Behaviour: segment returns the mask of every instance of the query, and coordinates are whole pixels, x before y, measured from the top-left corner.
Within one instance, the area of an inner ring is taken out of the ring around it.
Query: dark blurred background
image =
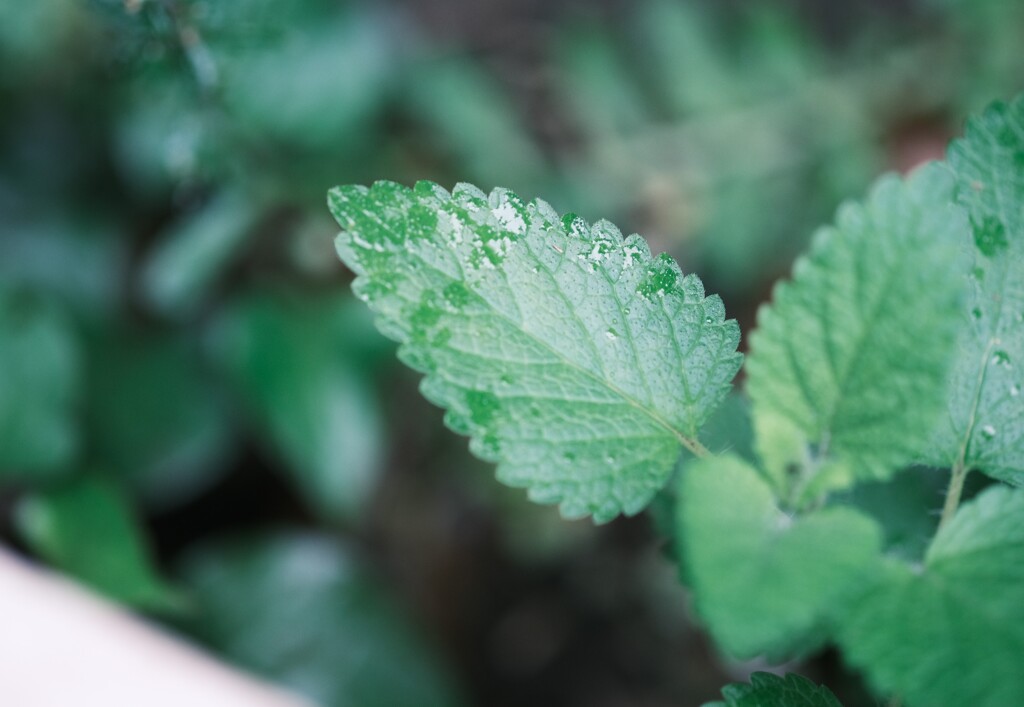
[[[716,697],[720,686],[760,667],[719,657],[695,625],[656,513],[599,526],[569,521],[499,485],[425,400],[348,288],[351,277],[334,255],[325,191],[334,184],[382,179],[501,185],[591,219],[608,218],[698,273],[748,332],[758,304],[841,200],[861,195],[876,175],[938,157],[970,112],[1024,87],[1024,3],[1014,0],[683,1],[455,0],[352,2],[330,0],[0,0],[0,534],[6,543],[207,645],[224,659],[289,685],[329,705],[680,707]],[[858,680],[828,651],[791,668],[830,684],[850,705],[870,704]]]

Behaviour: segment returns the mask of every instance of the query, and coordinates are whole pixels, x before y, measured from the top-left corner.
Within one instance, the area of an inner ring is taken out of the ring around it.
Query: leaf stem
[[[680,435],[678,438],[681,444],[697,457],[700,458],[705,458],[715,455],[709,450],[698,440]]]
[[[963,459],[959,459],[954,467],[952,471],[938,528],[939,531],[950,521],[955,514],[960,501],[965,480],[970,470],[970,469],[963,461]]]

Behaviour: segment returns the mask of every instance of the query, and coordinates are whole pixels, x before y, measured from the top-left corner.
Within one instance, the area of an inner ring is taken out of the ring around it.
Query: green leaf
[[[774,658],[805,652],[821,643],[826,615],[858,587],[881,551],[881,531],[872,520],[849,508],[829,508],[795,518],[779,510],[771,490],[752,467],[734,455],[699,460],[684,471],[679,496],[677,527],[685,575],[693,590],[696,609],[720,647],[733,656],[744,660],[764,653]]]
[[[142,270],[142,287],[148,303],[161,313],[173,315],[189,314],[202,302],[217,279],[239,253],[261,212],[247,195],[232,190],[220,194],[199,210],[184,216],[170,228],[164,239],[150,255]]]
[[[459,185],[452,195],[432,183],[422,182],[412,189],[380,181],[370,189],[357,185],[331,190],[329,204],[343,230],[336,243],[342,260],[359,275],[353,289],[378,314],[381,331],[402,343],[398,354],[408,365],[427,374],[420,388],[430,400],[448,409],[444,420],[454,431],[472,436],[470,450],[487,461],[497,462],[499,480],[526,488],[535,502],[559,503],[565,517],[592,515],[598,522],[640,511],[666,481],[684,446],[693,449],[701,425],[724,397],[739,366],[737,324],[724,320],[724,308],[718,296],[706,297],[700,279],[684,275],[667,254],[653,258],[640,236],[624,237],[606,220],[590,225],[572,214],[562,218],[540,199],[527,204],[507,190],[497,189],[488,196],[470,185]]]
[[[544,158],[524,127],[517,104],[497,88],[498,82],[474,63],[467,60],[450,59],[442,61],[422,62],[409,76],[404,89],[404,99],[417,120],[425,122],[432,131],[432,143],[441,147],[470,178],[488,182],[502,180],[513,185],[534,184],[543,178],[546,168]]]
[[[996,485],[960,509],[951,522],[938,533],[928,553],[923,567],[892,562],[881,580],[851,606],[841,621],[839,639],[849,662],[865,670],[877,689],[900,695],[910,705],[994,707],[1021,703],[1024,698],[1024,672],[1019,668],[1024,649],[1024,604],[1021,600],[1024,579],[1024,492]]]
[[[353,324],[352,308],[359,304],[343,292],[320,296],[256,293],[240,299],[226,312],[215,333],[215,349],[228,379],[237,391],[252,423],[283,461],[309,505],[331,521],[359,515],[377,479],[382,451],[381,421],[375,398],[362,370],[353,362],[352,352],[364,343],[352,340],[363,332]]]
[[[628,73],[619,48],[618,38],[597,28],[592,27],[584,29],[577,28],[559,42],[561,74],[565,85],[565,97],[574,110],[574,117],[580,128],[590,139],[600,145],[608,145],[618,138],[641,131],[652,122],[647,113],[646,102],[635,78]]]
[[[883,178],[864,205],[848,204],[839,210],[836,226],[819,231],[809,254],[795,264],[793,281],[777,285],[772,305],[761,308],[748,362],[748,389],[756,418],[781,418],[767,426],[798,430],[817,457],[831,455],[846,465],[842,475],[804,480],[818,491],[848,482],[847,474],[862,479],[883,479],[922,453],[922,446],[941,409],[964,295],[966,264],[958,247],[966,236],[966,216],[951,203],[952,180],[948,172],[934,164],[917,172],[905,184],[895,177]],[[754,421],[758,430],[766,423]]]
[[[15,512],[17,528],[27,543],[47,561],[115,600],[146,609],[169,610],[180,608],[182,600],[156,573],[149,555],[144,535],[125,496],[112,484],[93,477],[81,477],[50,491],[35,494],[22,500]]]
[[[0,78],[5,82],[23,80],[24,72],[37,69],[45,73],[52,71],[52,67],[70,59],[75,60],[79,58],[74,49],[91,36],[94,29],[87,8],[71,0],[40,0],[20,9],[6,3],[0,6]]]
[[[1024,193],[1024,95],[1011,104],[997,103],[968,124],[966,136],[951,146],[948,160],[957,177],[956,199],[968,210],[976,247],[970,299],[964,312],[959,356],[953,373],[948,412],[936,436],[932,461],[944,466],[965,465],[1016,485],[1024,485],[1024,399],[1020,395],[1024,385]]]
[[[845,504],[875,519],[884,531],[886,554],[911,561],[920,561],[934,536],[939,518],[937,513],[949,476],[938,472],[933,468],[913,467],[885,482],[868,482],[859,484],[831,498],[830,502]]]
[[[816,685],[804,677],[790,673],[784,677],[764,672],[756,672],[751,675],[749,684],[732,684],[722,688],[723,701],[706,704],[704,707],[841,707],[840,702],[828,688]]]
[[[749,399],[742,392],[733,391],[714,412],[701,429],[700,438],[705,447],[713,453],[731,452],[749,461],[754,461],[753,436]]]
[[[199,608],[194,632],[229,660],[292,688],[324,705],[448,707],[463,704],[436,656],[390,596],[360,566],[349,551],[324,535],[282,533],[210,545],[188,556],[181,570]]]
[[[51,475],[64,469],[78,448],[78,432],[74,412],[79,390],[79,355],[77,343],[68,323],[60,312],[46,303],[0,286],[0,479],[28,479]]]
[[[682,116],[726,110],[749,98],[745,93],[738,73],[729,63],[724,50],[725,42],[719,27],[702,5],[656,0],[638,6],[638,15],[649,58],[644,64],[650,68],[660,93],[675,115]]]
[[[65,209],[55,213],[51,204],[30,206],[24,209],[10,208],[4,203],[0,209],[5,211],[3,222],[0,226],[0,280],[27,290],[44,291],[67,311],[91,317],[111,311],[120,295],[120,273],[126,264],[126,248],[115,223],[86,211]]]
[[[210,114],[218,109],[204,103],[197,95],[194,76],[183,72],[167,75],[146,73],[123,88],[124,102],[118,109],[113,155],[124,184],[137,199],[147,204],[171,194],[177,184],[206,183],[215,179],[222,151],[236,150],[236,145],[227,145],[216,129],[222,125]],[[237,155],[232,153],[232,161],[237,160]]]
[[[281,2],[265,8],[259,20],[267,25],[253,28],[249,16],[235,26],[233,34],[243,41],[222,41],[215,35],[211,37],[210,54],[219,74],[222,102],[235,130],[265,150],[275,141],[309,150],[344,149],[373,132],[375,116],[391,92],[401,56],[397,31],[380,13],[323,2],[317,10],[283,25]],[[263,30],[264,37],[240,31],[243,27]]]
[[[163,509],[185,502],[209,487],[222,474],[230,443],[230,424],[222,393],[203,369],[198,356],[180,339],[164,334],[151,334],[124,327],[98,335],[89,345],[84,423],[90,444],[90,458],[138,493],[150,508]]]

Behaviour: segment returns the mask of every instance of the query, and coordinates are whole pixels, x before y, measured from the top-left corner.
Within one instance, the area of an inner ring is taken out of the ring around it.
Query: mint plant
[[[676,539],[683,580],[692,591],[696,610],[722,651],[738,658],[789,659],[833,642],[880,694],[913,705],[1006,705],[1024,702],[1024,602],[1024,479],[1024,414],[1019,369],[1024,347],[1024,96],[1009,104],[997,103],[972,120],[943,163],[926,165],[907,178],[883,177],[863,203],[844,206],[760,312],[746,361],[746,393],[756,437],[753,460],[729,451],[714,454],[701,440],[701,428],[726,396],[741,365],[739,328],[697,278],[604,220],[590,224],[574,214],[560,216],[544,201],[526,202],[507,190],[458,185],[451,193],[428,181],[410,189],[390,182],[334,188],[328,203],[342,230],[336,241],[340,257],[358,275],[353,288],[378,316],[379,329],[400,343],[399,357],[424,375],[423,395],[446,409],[445,424],[470,438],[473,453],[497,465],[497,476],[542,503],[557,503],[566,518],[592,516],[597,523],[641,512],[663,488],[676,495]],[[948,490],[934,536],[922,557],[908,558],[887,545],[884,522],[848,501],[847,490],[887,479],[916,464],[949,470]],[[832,695],[800,679],[755,677],[750,687],[725,689],[726,704],[838,704]],[[974,470],[992,481],[961,505],[965,478]]]

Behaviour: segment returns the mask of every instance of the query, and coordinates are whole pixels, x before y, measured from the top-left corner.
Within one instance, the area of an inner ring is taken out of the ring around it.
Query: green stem
[[[693,439],[683,436],[678,437],[683,446],[685,447],[697,457],[702,458],[714,456],[703,444],[696,439]]]
[[[952,471],[938,528],[939,531],[950,521],[955,514],[961,499],[964,482],[970,470],[961,459],[957,462]]]

